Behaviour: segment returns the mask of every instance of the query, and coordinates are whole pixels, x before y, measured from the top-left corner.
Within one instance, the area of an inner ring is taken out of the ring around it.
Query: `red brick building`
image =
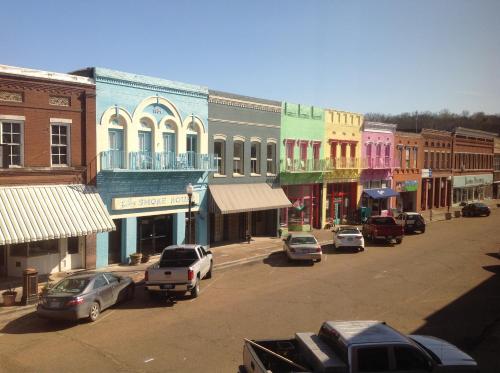
[[[394,190],[400,194],[396,197],[396,208],[400,211],[415,211],[419,212],[421,209],[421,170],[423,167],[423,140],[421,134],[417,133],[401,132],[395,132],[395,151],[394,158],[396,167],[393,172],[393,182]]]
[[[110,230],[114,227],[99,196],[91,185],[96,181],[96,143],[95,84],[91,79],[69,75],[0,65],[0,188],[0,275],[19,276],[26,267],[35,267],[41,274],[95,266],[95,233]]]
[[[493,177],[493,166],[494,142],[495,134],[483,131],[457,127],[453,132],[453,204],[458,205],[465,202],[478,201],[484,200],[492,197]]]
[[[421,133],[423,144],[423,165],[421,175],[422,179],[421,188],[421,209],[422,211],[434,208],[451,207],[452,173],[452,145],[453,141],[451,132],[429,129],[422,129]]]

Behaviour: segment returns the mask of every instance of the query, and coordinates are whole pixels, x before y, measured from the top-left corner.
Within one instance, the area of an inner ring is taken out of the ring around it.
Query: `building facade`
[[[453,132],[453,205],[474,201],[480,201],[485,199],[492,198],[493,186],[493,169],[494,139],[496,135],[488,132],[457,127]]]
[[[421,211],[421,195],[422,191],[421,184],[422,180],[421,175],[421,171],[423,164],[424,153],[423,150],[423,143],[421,134],[397,131],[395,134],[395,152],[394,156],[395,166],[393,173],[393,183],[394,189],[399,195],[395,197],[396,202],[394,207],[399,211],[408,212]]]
[[[126,262],[130,254],[138,252],[146,256],[160,252],[169,244],[194,243],[208,245],[207,223],[208,219],[207,198],[208,173],[215,168],[213,156],[208,154],[208,88],[174,82],[162,79],[120,72],[102,68],[91,68],[74,74],[89,75],[96,80],[97,102],[96,106],[98,167],[97,188],[116,226],[116,231],[97,235],[97,268],[111,264]],[[190,183],[193,188],[190,207],[186,188]],[[187,215],[190,209],[193,216]],[[191,237],[186,236],[191,231]]]
[[[37,70],[0,65],[0,149],[2,162],[0,172],[0,276],[21,276],[24,269],[33,267],[41,274],[95,267],[96,233],[114,230],[114,226],[94,186],[96,174],[95,95],[95,85],[93,79]]]
[[[278,148],[280,142],[281,102],[260,99],[210,90],[208,107],[209,119],[209,152],[214,154],[218,169],[209,176],[210,237],[211,246],[223,242],[245,240],[247,234],[254,236],[267,236],[276,237],[279,227],[278,216],[279,208],[285,208],[291,205],[279,186],[278,177],[280,154]]]
[[[324,141],[325,129],[323,109],[317,107],[285,102],[282,104],[281,123],[280,156],[280,182],[283,189],[292,206],[281,210],[280,219],[280,226],[283,232],[289,230],[309,230],[313,228],[321,228],[322,224],[321,219],[322,211],[321,207],[323,175],[325,163],[323,158],[324,152]]]
[[[496,136],[494,140],[494,156],[493,167],[494,171],[493,180],[493,198],[498,199],[500,199],[500,137]]]
[[[361,151],[362,157],[362,169],[360,179],[360,183],[362,187],[362,192],[360,202],[363,216],[386,214],[390,213],[391,203],[391,198],[399,194],[392,189],[392,173],[394,166],[394,134],[396,129],[396,125],[383,123],[364,121],[363,127]]]
[[[363,116],[359,114],[327,109],[325,113],[325,144],[324,149],[325,169],[322,187],[322,222],[336,225],[354,221],[357,210],[357,205],[360,193],[358,189],[361,171],[361,148]]]

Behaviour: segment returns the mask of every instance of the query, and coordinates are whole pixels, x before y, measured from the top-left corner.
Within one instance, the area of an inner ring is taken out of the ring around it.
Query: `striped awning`
[[[211,196],[217,207],[216,212],[223,214],[256,211],[273,209],[291,207],[291,203],[281,188],[273,188],[267,184],[263,183],[257,183],[253,184],[236,184],[214,185],[209,185]]]
[[[115,226],[102,200],[94,187],[77,184],[75,185],[47,185],[0,187],[0,245],[81,236],[90,234],[115,230]]]

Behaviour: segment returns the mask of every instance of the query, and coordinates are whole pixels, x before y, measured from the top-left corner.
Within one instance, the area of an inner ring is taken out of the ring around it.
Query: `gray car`
[[[290,233],[284,241],[283,249],[287,255],[289,260],[308,260],[320,262],[322,257],[322,249],[316,239],[312,234],[304,233]]]
[[[77,320],[83,318],[87,318],[91,321],[96,321],[102,311],[121,301],[134,298],[135,284],[130,277],[122,277],[110,272],[86,272],[69,276],[63,279],[41,295],[37,309],[38,316],[45,318],[52,319]]]

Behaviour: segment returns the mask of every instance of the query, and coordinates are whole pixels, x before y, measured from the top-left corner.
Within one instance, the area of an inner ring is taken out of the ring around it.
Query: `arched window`
[[[276,143],[267,143],[267,174],[270,175],[275,175],[276,173]]]
[[[162,133],[163,151],[159,155],[162,168],[167,169],[173,169],[175,164],[177,149],[176,143],[177,143],[176,127],[173,123],[165,122],[162,127]]]
[[[197,158],[197,154],[199,151],[199,134],[197,125],[193,122],[190,122],[186,130],[186,144],[187,162],[190,167],[194,167]]]
[[[135,168],[142,169],[152,169],[153,163],[153,135],[154,125],[153,121],[149,118],[142,118],[140,121],[140,128],[138,132],[138,153],[136,159],[134,163]]]
[[[244,142],[240,140],[236,140],[235,142],[234,140],[233,151],[233,174],[239,175],[243,175],[244,173]]]
[[[261,153],[261,149],[260,142],[255,141],[251,141],[251,174],[256,174],[254,175],[260,174]]]

